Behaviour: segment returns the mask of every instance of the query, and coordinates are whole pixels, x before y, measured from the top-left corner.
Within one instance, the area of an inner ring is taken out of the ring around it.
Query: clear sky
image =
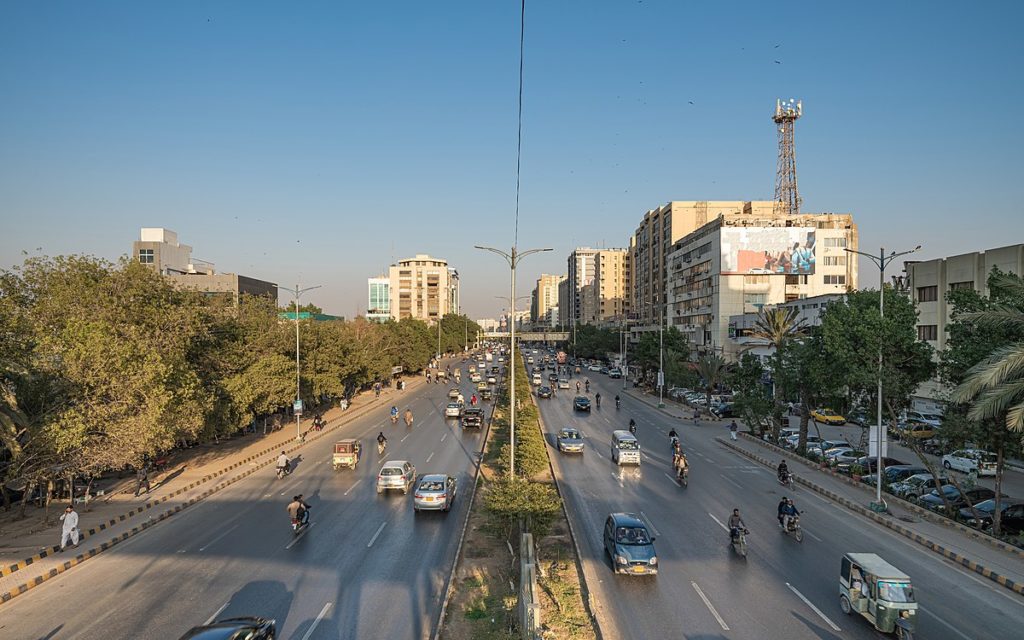
[[[129,251],[142,226],[167,226],[216,268],[287,284],[324,285],[308,297],[331,313],[349,316],[366,308],[366,281],[395,259],[425,252],[448,259],[462,274],[463,309],[474,317],[494,316],[505,304],[493,296],[507,294],[508,268],[497,256],[472,249],[474,244],[511,247],[514,209],[519,0],[335,2],[4,2],[0,11],[0,266],[21,263],[23,253],[85,253],[115,259]],[[777,142],[770,116],[777,97],[803,99],[806,112],[797,129],[797,164],[805,211],[851,212],[859,225],[862,249],[924,247],[919,257],[929,258],[1024,242],[1024,47],[1022,2],[736,2],[527,0],[520,248],[552,247],[554,252],[523,260],[517,295],[527,295],[539,273],[564,273],[573,246],[623,247],[645,211],[671,200],[772,199]],[[862,264],[861,285],[872,286],[878,272]]]

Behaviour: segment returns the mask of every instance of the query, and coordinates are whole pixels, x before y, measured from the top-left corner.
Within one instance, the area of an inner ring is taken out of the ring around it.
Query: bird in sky
[[[775,60],[774,63],[777,64],[781,65],[782,63],[781,61],[777,60]]]
[[[776,49],[777,49],[781,46],[778,44],[777,44],[773,47]]]
[[[694,101],[689,101],[689,104],[693,105],[694,103]]]

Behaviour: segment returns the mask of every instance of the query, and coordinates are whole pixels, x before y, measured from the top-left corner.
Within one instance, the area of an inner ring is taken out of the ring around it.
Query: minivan
[[[617,430],[612,433],[611,455],[612,459],[617,465],[628,464],[641,464],[640,446],[636,437],[628,431],[624,430]]]

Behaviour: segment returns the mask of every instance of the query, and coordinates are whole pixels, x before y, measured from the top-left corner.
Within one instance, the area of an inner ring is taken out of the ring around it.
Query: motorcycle
[[[296,534],[309,524],[309,513],[310,509],[306,508],[300,518],[292,518],[291,521],[293,532]]]
[[[281,479],[291,474],[291,465],[286,466],[280,466],[276,468],[276,474],[278,479]]]
[[[785,486],[791,490],[795,490],[795,481],[794,476],[792,472],[787,472],[784,474],[778,475],[777,478],[778,482],[782,485]]]
[[[792,515],[789,520],[788,525],[785,529],[785,533],[793,536],[797,542],[802,542],[803,538],[803,534],[798,515]]]
[[[391,417],[392,424],[397,424],[398,419],[398,415],[396,414],[392,414]]]
[[[621,405],[621,401],[618,399],[617,398],[615,402],[616,406],[616,409],[619,410]]]
[[[738,529],[735,537],[731,538],[731,545],[736,553],[741,557],[745,558],[747,551],[747,545],[745,537],[750,531],[746,529]]]
[[[379,456],[380,455],[384,455],[383,454],[386,448],[386,441],[384,442],[378,441],[377,447]]]
[[[631,422],[628,428],[631,434],[635,435],[636,433],[637,427],[635,423],[636,422]]]

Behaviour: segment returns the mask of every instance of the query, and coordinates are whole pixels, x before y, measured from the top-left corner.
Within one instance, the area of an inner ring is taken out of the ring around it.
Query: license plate
[[[644,566],[638,566],[633,570],[637,573],[645,573],[646,571],[646,567]]]

